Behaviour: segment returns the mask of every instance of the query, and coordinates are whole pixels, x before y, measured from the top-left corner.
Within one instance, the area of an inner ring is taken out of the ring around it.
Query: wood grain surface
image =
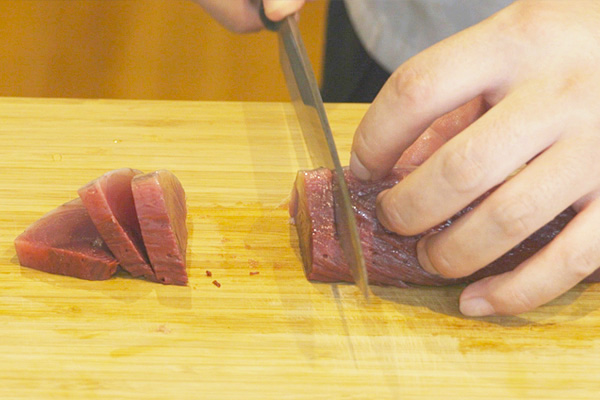
[[[0,367],[0,399],[430,399],[597,399],[600,392],[600,285],[580,285],[545,307],[517,317],[463,318],[456,308],[460,288],[375,288],[372,304],[364,304],[355,285],[310,283],[303,275],[295,231],[290,227],[286,206],[296,170],[309,166],[291,106],[281,103],[218,103],[204,102],[6,99],[0,99]],[[121,166],[149,171],[165,167],[177,175],[187,191],[189,242],[188,259],[189,287],[163,286],[120,274],[109,281],[93,282],[47,274],[19,266],[12,241],[25,227],[49,210],[76,196],[77,188],[104,172]],[[343,160],[347,160],[353,131],[365,110],[366,105],[328,105],[327,109]]]

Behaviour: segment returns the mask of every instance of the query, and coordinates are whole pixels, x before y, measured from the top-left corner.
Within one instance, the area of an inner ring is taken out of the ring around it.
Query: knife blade
[[[276,23],[266,18],[261,0],[260,7],[260,13],[261,19],[267,28],[278,33],[279,41],[279,56],[281,66],[294,108],[298,118],[303,136],[313,163],[315,167],[324,167],[332,170],[333,178],[333,191],[336,229],[345,260],[349,266],[354,281],[366,299],[369,299],[368,277],[357,225],[349,193],[333,136],[316,79],[299,30],[295,16],[291,15]]]

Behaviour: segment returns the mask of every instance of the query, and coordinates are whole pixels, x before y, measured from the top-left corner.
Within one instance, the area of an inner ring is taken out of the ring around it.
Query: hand
[[[600,95],[600,3],[596,0],[520,0],[486,20],[435,45],[403,64],[386,83],[361,122],[354,137],[351,170],[361,179],[379,179],[390,170],[404,152],[425,130],[435,119],[480,96],[486,106],[475,109],[465,127],[438,138],[435,152],[407,178],[378,198],[378,218],[389,229],[403,235],[417,234],[447,219],[489,189],[500,184],[499,188],[474,210],[440,233],[423,238],[418,245],[419,260],[424,269],[448,277],[466,276],[488,264],[519,243],[570,205],[579,213],[550,244],[510,272],[473,283],[464,290],[460,299],[460,309],[465,315],[516,314],[534,309],[570,289],[600,266]],[[506,181],[509,174],[526,164],[517,175]]]
[[[225,27],[230,30],[237,33],[244,33],[258,31],[264,27],[259,17],[258,10],[259,4],[259,0],[193,0],[201,6],[219,22]],[[304,4],[306,0],[263,0],[266,16],[273,21],[278,21],[300,10]]]

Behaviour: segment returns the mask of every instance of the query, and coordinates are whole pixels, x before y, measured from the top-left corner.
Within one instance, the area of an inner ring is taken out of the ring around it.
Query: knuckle
[[[555,96],[565,101],[572,101],[575,99],[581,98],[583,94],[589,91],[589,81],[586,75],[579,71],[569,71],[569,74],[564,77],[558,82]]]
[[[405,64],[396,70],[392,75],[390,80],[395,98],[397,99],[402,110],[409,113],[418,111],[423,108],[423,104],[426,104],[432,100],[434,95],[432,79],[429,73],[423,68],[415,65]]]
[[[578,123],[585,124],[589,119],[587,112],[594,104],[597,104],[597,95],[598,85],[595,86],[597,71],[590,71],[587,67],[576,66],[565,69],[560,79],[545,89],[549,96],[553,97],[556,110],[560,110],[557,117],[564,113],[564,107],[568,106],[572,108],[576,105],[581,107],[574,108],[569,114],[570,123],[574,125]]]
[[[508,40],[512,44],[518,44],[522,45],[525,42],[535,42],[541,38],[547,37],[554,32],[549,31],[547,22],[552,18],[553,12],[545,9],[544,7],[540,7],[533,2],[523,1],[518,1],[513,3],[502,12],[496,14],[491,20],[496,23],[497,31],[503,31],[503,40]]]
[[[472,191],[478,188],[485,177],[485,168],[479,160],[473,153],[471,145],[467,144],[456,149],[441,152],[442,161],[441,177],[446,184],[453,190],[459,193],[463,193]]]
[[[491,220],[507,238],[524,239],[536,230],[535,217],[537,212],[537,208],[529,196],[525,194],[521,194],[504,201],[500,201],[497,205],[492,205],[491,212]]]

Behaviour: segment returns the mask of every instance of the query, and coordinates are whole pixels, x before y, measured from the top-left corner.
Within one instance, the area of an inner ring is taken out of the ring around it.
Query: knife
[[[338,154],[317,82],[300,33],[295,16],[291,15],[278,22],[270,21],[266,15],[261,0],[259,11],[261,20],[267,29],[278,32],[279,42],[279,54],[281,66],[311,159],[316,167],[324,167],[332,170],[334,179],[333,190],[336,230],[345,260],[349,266],[355,283],[359,287],[365,298],[369,299],[368,277],[355,216]]]

